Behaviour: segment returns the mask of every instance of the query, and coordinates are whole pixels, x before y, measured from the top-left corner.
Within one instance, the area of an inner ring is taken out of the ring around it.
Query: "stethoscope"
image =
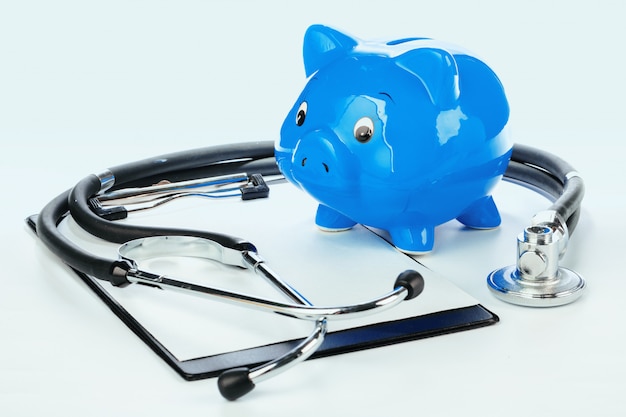
[[[120,287],[132,284],[140,284],[204,296],[211,299],[313,322],[313,331],[293,348],[276,359],[252,368],[245,367],[226,370],[218,377],[218,387],[224,397],[233,401],[249,392],[260,382],[278,374],[311,356],[323,343],[329,320],[347,319],[383,311],[418,296],[424,288],[424,279],[418,271],[408,270],[399,274],[390,292],[377,298],[353,305],[316,307],[274,272],[264,261],[252,243],[232,236],[197,230],[129,225],[115,220],[127,217],[129,212],[154,207],[180,197],[194,195],[221,197],[236,195],[245,200],[266,197],[269,189],[265,178],[276,178],[281,176],[275,162],[273,142],[256,142],[204,148],[170,154],[117,166],[87,177],[48,203],[37,216],[36,233],[50,250],[73,269]],[[584,191],[583,181],[571,166],[556,156],[527,146],[515,145],[505,179],[542,192],[554,201],[547,210],[536,215],[518,239],[518,264],[491,273],[488,278],[489,287],[496,296],[507,302],[529,306],[554,306],[572,302],[582,294],[585,283],[579,275],[558,265],[580,216],[580,205]],[[175,255],[207,258],[228,265],[251,270],[269,282],[290,301],[283,303],[203,286],[142,270],[137,265],[142,260]],[[80,227],[96,237],[121,244],[118,258],[101,257],[82,249],[61,233],[57,226],[70,215]]]

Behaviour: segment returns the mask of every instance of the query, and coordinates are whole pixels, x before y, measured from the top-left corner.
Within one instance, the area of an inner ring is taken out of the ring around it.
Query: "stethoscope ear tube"
[[[94,195],[99,187],[99,182],[96,176],[90,176],[79,182],[69,193],[69,210],[72,217],[77,223],[91,234],[111,242],[124,243],[135,239],[156,236],[191,236],[208,239],[216,242],[223,246],[240,251],[245,250],[255,251],[254,245],[247,241],[233,236],[205,231],[173,228],[153,227],[123,225],[103,219],[92,211],[88,203],[90,197]]]
[[[274,159],[274,141],[261,141],[249,143],[239,143],[201,148],[162,155],[124,164],[109,168],[114,178],[114,187],[127,186],[134,186],[138,183],[147,185],[156,177],[160,177],[157,181],[163,179],[163,176],[170,176],[174,173],[184,173],[185,179],[190,179],[198,170],[214,168],[218,172],[214,172],[210,175],[223,175],[223,171],[236,172],[232,167],[225,163],[238,161],[243,162],[261,160],[269,158]],[[274,168],[277,174],[278,169]]]

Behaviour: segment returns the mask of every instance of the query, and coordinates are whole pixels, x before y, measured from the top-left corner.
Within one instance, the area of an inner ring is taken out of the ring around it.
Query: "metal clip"
[[[99,194],[89,201],[90,206],[95,213],[108,220],[117,220],[127,217],[128,212],[151,209],[181,197],[194,196],[213,198],[219,198],[239,196],[244,200],[267,197],[269,193],[269,188],[260,174],[254,174],[249,176],[245,173],[235,174],[177,182],[164,181],[157,184],[145,187],[138,187],[121,189]]]

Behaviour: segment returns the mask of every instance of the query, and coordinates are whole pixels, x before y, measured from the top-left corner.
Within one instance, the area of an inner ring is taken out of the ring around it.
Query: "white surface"
[[[318,415],[322,413],[357,415],[546,415],[622,416],[626,349],[622,239],[626,231],[623,156],[626,151],[622,122],[624,106],[623,7],[619,1],[482,2],[321,1],[304,3],[283,1],[177,2],[154,1],[60,2],[3,2],[0,6],[0,133],[3,149],[0,171],[7,184],[3,198],[2,289],[0,293],[0,414],[10,416],[55,415]],[[560,154],[583,174],[587,187],[583,216],[563,264],[586,276],[589,291],[575,304],[555,309],[530,309],[507,305],[491,297],[484,280],[489,271],[514,262],[515,236],[542,203],[507,183],[494,195],[503,215],[504,227],[492,232],[469,232],[452,223],[438,229],[436,249],[425,263],[500,316],[502,322],[488,328],[309,362],[261,385],[243,400],[229,404],[218,395],[214,380],[189,383],[179,378],[141,343],[29,233],[22,220],[89,172],[147,156],[212,144],[276,138],[282,119],[304,82],[300,43],[306,27],[314,22],[332,25],[364,38],[429,36],[460,44],[480,54],[495,68],[506,87],[512,109],[514,140]]]

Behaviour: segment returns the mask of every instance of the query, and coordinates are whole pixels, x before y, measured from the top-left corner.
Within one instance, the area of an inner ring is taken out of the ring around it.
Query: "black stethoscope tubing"
[[[151,236],[184,235],[208,238],[228,247],[243,249],[251,243],[231,236],[203,231],[129,225],[105,220],[94,213],[88,205],[89,198],[101,192],[102,182],[98,176],[92,175],[83,179],[71,189],[58,196],[45,206],[38,216],[37,227],[38,234],[46,246],[70,266],[87,274],[110,282],[114,285],[124,285],[127,281],[122,277],[126,265],[118,259],[103,258],[85,251],[74,244],[57,230],[57,225],[69,212],[79,225],[93,235],[112,242],[122,243],[134,239]],[[202,148],[155,157],[110,168],[115,182],[113,189],[129,186],[147,185],[167,176],[176,180],[197,178],[207,175],[222,175],[252,169],[264,175],[280,175],[275,163],[273,142],[266,141]],[[527,146],[515,143],[508,168],[504,175],[505,180],[522,184],[546,194],[555,200],[549,210],[554,210],[565,220],[571,236],[580,215],[580,205],[584,191],[582,179],[574,174],[575,170],[567,162],[549,153]]]
[[[124,276],[129,267],[126,262],[97,256],[80,248],[59,232],[57,227],[61,220],[70,213],[80,225],[93,235],[112,242],[121,243],[141,237],[179,235],[206,238],[217,242],[224,246],[243,251],[250,242],[227,235],[197,230],[189,230],[170,228],[127,226],[105,220],[96,215],[88,206],[88,199],[101,191],[102,183],[98,175],[90,175],[79,182],[71,189],[57,196],[41,210],[37,219],[37,232],[40,238],[49,249],[70,266],[91,276],[108,281],[117,286],[128,284]],[[257,142],[248,144],[213,147],[175,153],[117,166],[109,169],[115,180],[114,189],[125,186],[141,184],[155,176],[168,176],[189,179],[201,174],[221,175],[234,172],[239,172],[246,163],[262,161],[256,164],[256,168],[267,173],[278,173],[274,159],[273,142]]]
[[[526,145],[515,144],[508,167],[504,175],[504,179],[513,182],[520,183],[544,194],[553,200],[553,204],[546,210],[553,210],[565,221],[570,235],[574,232],[580,217],[581,204],[584,194],[584,183],[573,166],[558,156]]]

